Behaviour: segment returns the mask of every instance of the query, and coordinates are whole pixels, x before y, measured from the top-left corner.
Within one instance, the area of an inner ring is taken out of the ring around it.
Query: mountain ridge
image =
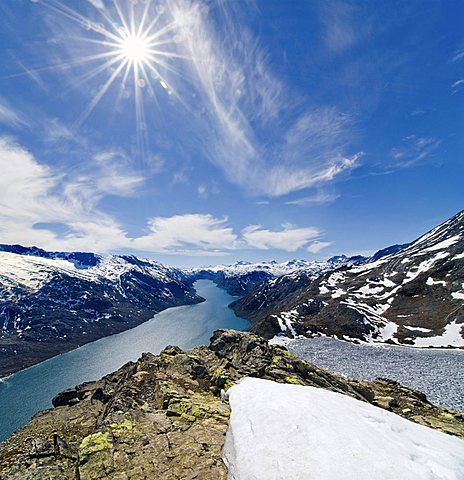
[[[249,319],[252,323],[251,330],[269,338],[275,335],[299,336],[327,335],[350,341],[388,342],[416,346],[464,346],[462,331],[464,320],[464,210],[457,214],[401,249],[388,255],[360,265],[344,266],[313,279],[303,276],[285,276],[265,283],[246,296],[234,302],[232,307],[238,315]]]
[[[34,247],[10,246],[1,245],[0,253],[0,376],[4,376],[89,342],[133,327],[149,319],[155,314],[166,308],[203,301],[196,293],[191,283],[181,270],[165,266],[158,262],[131,256],[101,255],[79,252],[50,252]]]
[[[214,281],[220,288],[224,288],[230,295],[239,296],[249,293],[259,285],[268,280],[299,272],[315,279],[321,274],[344,266],[365,263],[374,258],[378,259],[404,248],[407,244],[402,245],[394,245],[378,251],[371,258],[359,255],[351,256],[342,255],[334,256],[324,261],[297,259],[280,262],[273,260],[269,262],[258,262],[254,263],[243,261],[238,261],[232,264],[190,268],[183,270],[186,275],[193,280],[202,279],[208,279]]]

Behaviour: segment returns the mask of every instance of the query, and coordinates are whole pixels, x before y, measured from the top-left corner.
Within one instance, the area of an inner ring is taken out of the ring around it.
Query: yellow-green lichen
[[[296,377],[287,376],[286,378],[285,376],[285,382],[287,383],[299,385],[305,385],[305,384],[300,378]]]
[[[107,432],[96,432],[96,433],[89,435],[83,439],[81,443],[79,448],[79,452],[80,456],[85,456],[111,448],[110,434]]]
[[[228,373],[226,369],[222,366],[221,366],[214,370],[214,371],[211,376],[211,382],[219,388],[227,389],[231,387],[234,383],[235,382],[231,381]]]
[[[171,414],[175,414],[189,421],[195,421],[199,419],[210,418],[215,418],[228,416],[227,408],[220,401],[205,395],[198,394],[194,394],[188,397],[171,399],[167,409]]]
[[[445,412],[441,412],[441,416],[452,419],[454,419],[454,417],[451,413]]]
[[[132,422],[129,418],[125,418],[124,422],[118,423],[112,423],[109,427],[113,436],[117,437],[121,436],[124,432],[133,430],[135,426],[134,422]]]

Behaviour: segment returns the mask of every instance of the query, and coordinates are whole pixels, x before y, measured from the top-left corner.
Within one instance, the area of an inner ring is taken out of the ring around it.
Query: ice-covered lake
[[[290,351],[322,368],[353,378],[372,380],[378,377],[390,378],[410,387],[423,391],[432,403],[451,408],[464,412],[464,350],[448,349],[422,349],[399,346],[381,345],[355,344],[324,337],[318,338],[293,340],[286,345]]]

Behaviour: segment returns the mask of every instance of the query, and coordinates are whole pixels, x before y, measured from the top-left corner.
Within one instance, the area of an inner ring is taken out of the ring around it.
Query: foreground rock
[[[388,380],[380,380],[371,383],[345,379],[321,370],[291,354],[283,347],[270,345],[259,336],[220,329],[213,336],[209,347],[201,347],[185,352],[176,347],[168,347],[159,355],[144,354],[137,362],[127,364],[119,370],[98,381],[87,383],[59,394],[53,401],[55,408],[37,414],[29,424],[4,443],[0,449],[0,479],[7,479],[153,479],[225,479],[227,475],[222,456],[230,412],[228,403],[220,393],[245,376],[257,377],[278,382],[313,386],[348,395],[394,412],[413,421],[464,438],[464,418],[460,413],[431,405],[423,394]]]

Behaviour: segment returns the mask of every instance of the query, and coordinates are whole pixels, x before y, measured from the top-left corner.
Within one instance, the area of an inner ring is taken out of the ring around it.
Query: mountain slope
[[[292,337],[298,335],[310,336],[317,334],[334,335],[342,339],[378,342],[389,342],[419,346],[463,346],[464,302],[464,211],[456,215],[399,251],[382,258],[360,265],[340,268],[333,272],[326,273],[314,280],[302,277],[283,277],[260,286],[248,296],[233,303],[233,307],[238,315],[252,320],[252,330],[268,338],[281,333]]]
[[[196,303],[203,300],[196,295],[191,283],[180,270],[166,267],[157,262],[139,259],[133,256],[102,256],[89,253],[72,253],[48,252],[35,248],[1,245],[0,250],[0,376],[14,372],[50,357],[102,337],[128,329],[147,320],[163,309],[178,305]]]

